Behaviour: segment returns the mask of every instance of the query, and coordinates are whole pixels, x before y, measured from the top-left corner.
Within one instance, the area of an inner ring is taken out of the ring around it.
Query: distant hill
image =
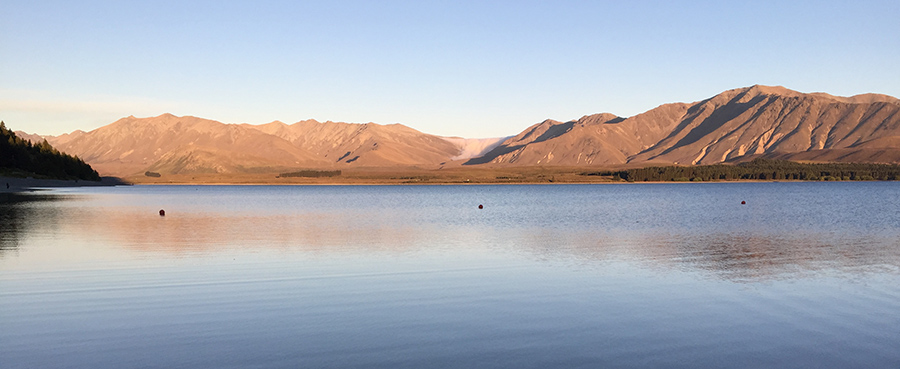
[[[287,124],[278,121],[262,125],[228,124],[190,116],[179,117],[169,114],[146,118],[128,117],[89,132],[77,131],[56,137],[46,137],[49,142],[64,151],[79,155],[104,174],[122,176],[151,172],[164,174],[185,173],[241,173],[254,172],[281,173],[302,170],[337,170],[356,167],[402,167],[435,168],[463,165],[498,166],[574,166],[599,167],[622,164],[643,165],[684,165],[747,161],[757,158],[826,162],[900,163],[900,99],[874,93],[841,98],[824,93],[802,93],[781,87],[755,85],[726,91],[699,102],[665,104],[630,118],[608,113],[589,115],[573,121],[545,120],[507,138],[475,139],[429,135],[399,124],[386,125],[306,121]]]
[[[177,117],[169,114],[151,118],[126,117],[108,125],[89,132],[76,132],[51,139],[54,144],[65,150],[77,153],[101,172],[122,176],[149,171],[165,173],[223,173],[262,170],[276,171],[297,166],[324,166],[328,164],[311,153],[286,141],[241,125],[227,125],[215,121],[193,117]]]
[[[437,136],[426,134],[399,124],[388,125],[303,121],[288,125],[277,121],[263,125],[229,124],[190,116],[180,117],[164,114],[156,117],[146,118],[127,117],[90,132],[77,131],[69,134],[48,138],[51,142],[68,151],[76,152],[105,174],[124,176],[148,171],[165,174],[275,172],[283,172],[301,169],[339,169],[349,167],[390,167],[405,166],[436,167],[461,153],[460,146]]]
[[[79,179],[95,181],[100,181],[100,176],[90,166],[77,157],[60,152],[54,148],[44,139],[36,143],[17,136],[17,134],[6,127],[4,122],[0,121],[0,175],[12,175],[31,176],[58,179]]]
[[[370,167],[401,166],[436,166],[459,153],[459,147],[437,136],[426,134],[400,124],[381,125],[372,123],[362,124],[327,122],[321,123],[314,120],[306,120],[289,125],[280,122],[258,125],[244,124],[240,126],[260,131],[285,140],[296,146],[306,149],[330,165],[337,166],[348,164]]]

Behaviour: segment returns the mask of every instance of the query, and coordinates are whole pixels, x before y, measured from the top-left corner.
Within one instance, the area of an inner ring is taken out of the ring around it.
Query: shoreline
[[[0,176],[0,193],[13,193],[30,192],[35,191],[41,188],[82,187],[95,186],[106,186],[127,185],[130,184],[118,178],[112,177],[104,177],[99,181],[75,180],[43,179],[39,179],[31,177],[24,178],[16,177],[8,177]]]
[[[0,177],[0,193],[17,193],[38,191],[43,188],[61,188],[128,185],[169,186],[183,185],[188,186],[394,186],[399,185],[424,186],[481,185],[566,185],[589,184],[607,185],[620,184],[707,184],[718,183],[793,183],[816,182],[891,182],[889,181],[815,181],[793,180],[733,180],[711,181],[639,181],[631,182],[619,180],[568,181],[564,180],[546,181],[535,180],[511,181],[444,181],[437,179],[425,181],[401,181],[381,179],[364,179],[356,178],[344,181],[312,180],[270,181],[261,180],[209,181],[134,181],[128,182],[115,177],[105,177],[100,181],[42,179],[10,177]]]
[[[826,182],[896,182],[888,180],[843,181],[797,180],[735,180],[701,181],[611,181],[553,181],[489,182],[444,182],[440,181],[418,182],[380,182],[376,181],[318,182],[216,182],[142,182],[132,183],[132,185],[151,186],[424,186],[489,185],[583,185],[587,184],[598,185],[605,185],[628,184],[632,185],[649,184],[720,184],[757,183],[797,183]]]

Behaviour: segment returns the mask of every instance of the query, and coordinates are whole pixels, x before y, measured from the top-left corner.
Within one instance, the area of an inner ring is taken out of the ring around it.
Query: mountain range
[[[166,174],[187,173],[236,173],[273,172],[301,169],[338,169],[356,167],[411,167],[435,169],[450,166],[571,166],[600,167],[617,165],[684,164],[709,164],[747,160],[760,156],[790,160],[830,162],[869,162],[900,163],[900,99],[885,95],[871,94],[842,97],[821,93],[802,93],[781,87],[756,85],[727,91],[698,102],[665,104],[632,117],[622,117],[609,113],[594,114],[570,121],[544,120],[511,137],[486,139],[471,139],[430,135],[400,124],[389,125],[307,121],[288,124],[277,121],[263,125],[230,124],[189,116],[179,117],[169,114],[146,118],[127,117],[89,132],[78,131],[58,136],[37,136],[18,131],[19,136],[33,140],[45,139],[57,149],[80,157],[104,175],[127,176],[150,171]]]

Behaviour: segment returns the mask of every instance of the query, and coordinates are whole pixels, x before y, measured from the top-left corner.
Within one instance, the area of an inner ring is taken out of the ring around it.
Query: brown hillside
[[[727,91],[710,99],[691,105],[687,114],[669,136],[650,149],[644,151],[629,160],[638,162],[650,160],[684,164],[710,164],[735,159],[745,155],[781,153],[794,153],[815,150],[847,148],[869,140],[900,134],[900,105],[888,102],[855,103],[843,102],[827,97],[803,94],[781,88],[776,89],[758,86]]]
[[[300,166],[322,166],[328,163],[305,150],[297,147],[286,141],[258,131],[237,125],[227,125],[215,121],[192,117],[177,117],[168,113],[157,117],[147,118],[127,117],[90,132],[55,138],[52,142],[63,150],[80,156],[103,174],[125,176],[148,170],[172,174],[177,173],[224,173],[241,172],[254,168],[290,168]]]
[[[437,166],[459,153],[459,148],[446,140],[436,136],[426,134],[400,124],[382,125],[372,123],[360,124],[327,122],[321,123],[314,120],[307,120],[288,125],[277,121],[262,125],[242,125],[286,140],[313,153],[318,157],[335,164],[353,164],[357,166],[379,167],[390,166]]]
[[[35,144],[40,143],[45,139],[43,136],[35,134],[30,134],[23,131],[15,131],[16,136],[23,139],[27,140]]]
[[[256,126],[247,124],[228,124],[189,116],[178,117],[168,113],[156,117],[146,118],[128,117],[90,132],[78,131],[50,139],[54,145],[67,152],[71,152],[81,157],[104,175],[128,176],[150,171],[166,174],[275,172],[303,168],[340,168],[346,166],[390,167],[395,166],[437,166],[460,153],[460,148],[436,136],[428,135],[401,125],[357,124],[305,121],[290,125],[278,122]]]
[[[566,122],[544,120],[509,138],[474,140],[429,135],[399,124],[384,125],[305,121],[287,124],[278,121],[262,125],[228,124],[189,116],[177,117],[169,114],[148,118],[128,117],[90,132],[79,131],[46,139],[58,149],[81,157],[104,175],[128,176],[150,171],[166,174],[275,172],[302,169],[407,168],[433,169],[455,167],[461,163],[493,167],[548,166],[569,167],[658,164],[708,164],[745,160],[758,156],[806,161],[877,162],[900,163],[900,99],[872,93],[843,98],[823,93],[803,93],[776,86],[756,86],[729,90],[699,102],[666,104],[626,119],[609,113],[597,114]]]
[[[735,160],[748,155],[790,154],[811,151],[822,151],[815,155],[827,161],[855,161],[900,162],[895,150],[900,148],[900,101],[887,95],[868,94],[845,98],[822,94],[804,94],[781,87],[753,86],[726,91],[709,99],[691,104],[667,104],[627,119],[615,118],[609,114],[599,114],[564,123],[547,121],[531,127],[478,159],[471,160],[466,164],[533,165],[598,165],[620,163],[650,163],[709,164]],[[827,154],[828,150],[846,149],[855,148],[854,154],[844,151]],[[541,134],[540,138],[529,140],[536,133]]]

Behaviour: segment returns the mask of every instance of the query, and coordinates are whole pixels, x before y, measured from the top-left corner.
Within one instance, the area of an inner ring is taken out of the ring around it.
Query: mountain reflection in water
[[[374,368],[721,367],[899,367],[900,359],[900,225],[898,183],[770,183],[519,186],[149,186],[71,189],[7,196],[0,203],[0,360],[1,367],[180,368],[308,367]]]
[[[736,281],[749,281],[782,278],[828,270],[848,272],[885,271],[896,273],[900,270],[900,230],[845,227],[841,229],[803,229],[803,222],[792,223],[788,218],[773,228],[750,219],[743,226],[732,224],[722,226],[713,220],[698,218],[710,223],[657,224],[658,215],[604,222],[613,226],[607,230],[600,219],[580,219],[577,224],[548,223],[543,220],[522,221],[521,214],[489,215],[476,221],[451,216],[437,217],[418,217],[406,211],[415,205],[401,205],[397,208],[321,208],[272,211],[258,208],[211,209],[172,211],[165,217],[157,216],[153,208],[128,204],[81,206],[90,204],[91,195],[41,193],[9,196],[0,204],[4,226],[0,231],[0,255],[16,251],[23,236],[59,234],[114,246],[137,252],[178,255],[210,255],[242,249],[276,249],[284,252],[322,254],[413,253],[439,247],[487,248],[528,255],[538,260],[591,262],[619,260],[639,263],[650,268],[671,268],[701,271],[717,278]],[[598,221],[601,226],[591,226],[592,221]]]

